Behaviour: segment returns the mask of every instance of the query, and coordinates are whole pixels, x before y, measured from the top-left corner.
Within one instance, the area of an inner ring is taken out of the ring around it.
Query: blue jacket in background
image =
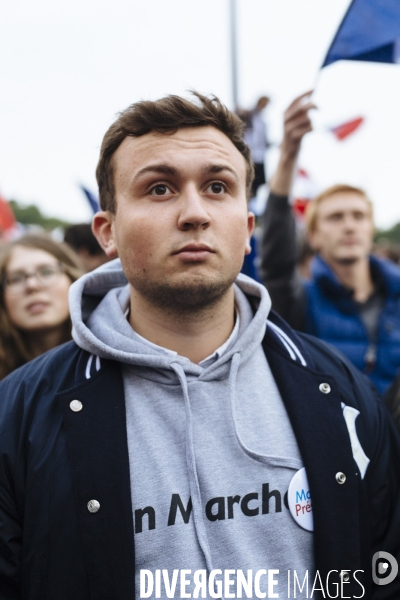
[[[400,370],[400,268],[393,263],[370,256],[370,264],[372,277],[383,296],[383,305],[379,318],[376,339],[370,340],[365,326],[360,315],[360,305],[353,300],[351,290],[341,285],[329,266],[319,257],[313,258],[310,282],[302,279],[297,269],[297,246],[296,225],[292,209],[287,197],[271,193],[262,220],[262,235],[260,241],[260,268],[262,279],[267,288],[272,300],[272,307],[295,329],[312,334],[332,344],[348,357],[355,366],[368,375],[381,393],[385,392]],[[367,349],[376,356],[374,363],[366,359]]]
[[[383,307],[379,317],[376,338],[373,340],[369,339],[368,332],[359,314],[359,307],[352,297],[352,292],[340,284],[333,272],[320,256],[313,260],[311,272],[313,278],[305,283],[306,300],[305,309],[306,314],[305,330],[310,333],[332,344],[348,357],[357,368],[367,373],[380,392],[384,393],[397,374],[400,364],[400,269],[391,262],[370,256],[370,266],[374,281],[381,282],[385,298]],[[368,369],[367,352],[377,353],[374,364]]]

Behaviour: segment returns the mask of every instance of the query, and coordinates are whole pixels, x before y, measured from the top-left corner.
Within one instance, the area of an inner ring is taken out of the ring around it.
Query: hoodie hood
[[[98,357],[112,360],[139,367],[150,367],[154,371],[165,373],[171,369],[171,363],[179,364],[186,374],[206,380],[223,377],[227,368],[226,364],[235,353],[240,353],[242,362],[251,355],[255,348],[260,344],[265,332],[266,322],[271,306],[271,301],[266,288],[240,273],[234,285],[236,309],[240,320],[238,335],[222,355],[211,365],[205,368],[192,362],[188,359],[154,345],[149,344],[133,331],[126,317],[129,306],[129,286],[119,259],[116,259],[83,276],[71,286],[69,299],[73,327],[72,336],[79,347]],[[246,295],[254,297],[258,307],[254,316]],[[174,382],[177,376],[173,372]]]

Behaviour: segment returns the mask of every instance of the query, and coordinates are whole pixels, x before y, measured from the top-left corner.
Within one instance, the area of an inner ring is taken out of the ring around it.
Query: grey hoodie
[[[271,303],[266,289],[244,275],[239,275],[234,287],[237,318],[235,330],[227,342],[210,357],[198,364],[145,340],[133,331],[126,318],[129,307],[129,287],[119,261],[115,260],[84,276],[71,286],[70,303],[74,339],[79,346],[97,357],[122,362],[126,405],[128,444],[135,537],[137,597],[140,597],[140,570],[166,569],[171,580],[174,569],[187,569],[193,572],[200,569],[242,570],[279,569],[278,584],[272,591],[287,595],[287,571],[295,569],[302,580],[307,570],[313,570],[312,533],[301,528],[294,522],[286,505],[285,495],[292,477],[303,465],[285,408],[261,347]],[[260,298],[259,307],[254,316],[246,295]],[[268,593],[267,576],[260,579],[260,590]],[[159,597],[167,598],[163,580]],[[193,581],[185,590],[193,593]]]

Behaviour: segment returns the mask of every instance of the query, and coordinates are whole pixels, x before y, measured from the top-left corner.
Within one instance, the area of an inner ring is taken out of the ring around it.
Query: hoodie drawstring
[[[206,561],[207,567],[209,574],[213,569],[211,553],[202,513],[201,495],[197,472],[194,448],[192,420],[191,410],[187,380],[182,366],[177,363],[171,363],[171,367],[178,377],[182,390],[185,402],[186,420],[187,424],[186,431],[186,461],[189,478],[189,487],[192,501],[193,511],[194,525],[198,541]],[[233,354],[231,362],[231,366],[229,378],[229,393],[231,401],[231,405],[234,405],[235,390],[237,375],[240,363],[240,352]]]
[[[244,451],[247,453],[249,452],[243,443],[239,435],[238,431],[236,415],[235,399],[236,385],[237,375],[240,363],[240,353],[236,353],[232,358],[231,365],[231,369],[229,379],[229,395],[230,401],[231,413],[233,424],[234,431],[239,444]]]
[[[171,367],[178,377],[183,393],[185,403],[186,419],[187,424],[186,431],[186,461],[189,478],[189,487],[192,501],[194,522],[195,529],[198,541],[205,558],[207,568],[209,573],[213,570],[210,548],[202,515],[202,510],[200,488],[198,480],[194,450],[192,421],[190,404],[187,381],[183,368],[178,363],[171,363]]]
[[[229,391],[231,414],[233,424],[233,428],[238,442],[243,451],[248,455],[252,457],[256,457],[257,455],[246,447],[240,436],[237,422],[235,400],[235,391],[236,386],[237,374],[239,368],[240,362],[240,353],[238,352],[233,356],[231,364],[231,370],[229,380]]]

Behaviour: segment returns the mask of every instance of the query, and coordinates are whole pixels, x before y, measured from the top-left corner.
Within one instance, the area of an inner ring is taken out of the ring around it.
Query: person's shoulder
[[[70,361],[75,359],[81,350],[74,341],[69,341],[44,353],[15,370],[4,379],[1,383],[9,382],[14,380],[29,379],[32,377],[36,378],[39,374],[43,375],[48,370],[52,370],[66,367]]]
[[[345,364],[349,366],[351,365],[350,361],[335,347],[327,342],[307,333],[296,331],[295,333],[302,341],[318,367],[322,367],[323,370],[325,366],[332,366],[332,363],[340,368],[344,366]]]
[[[358,408],[364,412],[371,413],[380,410],[383,406],[383,401],[376,388],[369,378],[353,365],[349,359],[345,356],[335,347],[328,343],[309,334],[300,332],[295,332],[307,352],[311,356],[313,365],[312,367],[315,371],[332,375],[338,384],[344,404]]]
[[[377,257],[371,254],[370,259],[370,264],[372,271],[378,272],[383,279],[386,285],[386,288],[389,294],[398,295],[400,294],[400,267],[390,260]]]
[[[79,368],[79,363],[82,362],[83,354],[87,354],[78,347],[72,340],[45,353],[14,371],[0,382],[0,407],[4,407],[10,402],[14,402],[17,397],[26,399],[40,395],[43,399],[47,396],[52,397],[60,390],[73,387],[80,375],[79,371],[85,371]]]
[[[322,371],[335,373],[336,375],[341,374],[362,381],[368,380],[365,375],[360,372],[351,362],[351,361],[334,346],[329,343],[310,334],[296,331],[296,335],[301,339],[302,343],[306,348],[308,353],[311,355],[315,368]]]
[[[269,318],[275,326],[279,327],[282,333],[288,337],[291,343],[303,357],[302,365],[315,373],[331,375],[336,381],[344,404],[356,407],[366,405],[369,410],[378,403],[382,405],[382,401],[376,389],[369,378],[360,371],[334,346],[312,335],[292,329],[282,318],[273,311],[271,311]]]

